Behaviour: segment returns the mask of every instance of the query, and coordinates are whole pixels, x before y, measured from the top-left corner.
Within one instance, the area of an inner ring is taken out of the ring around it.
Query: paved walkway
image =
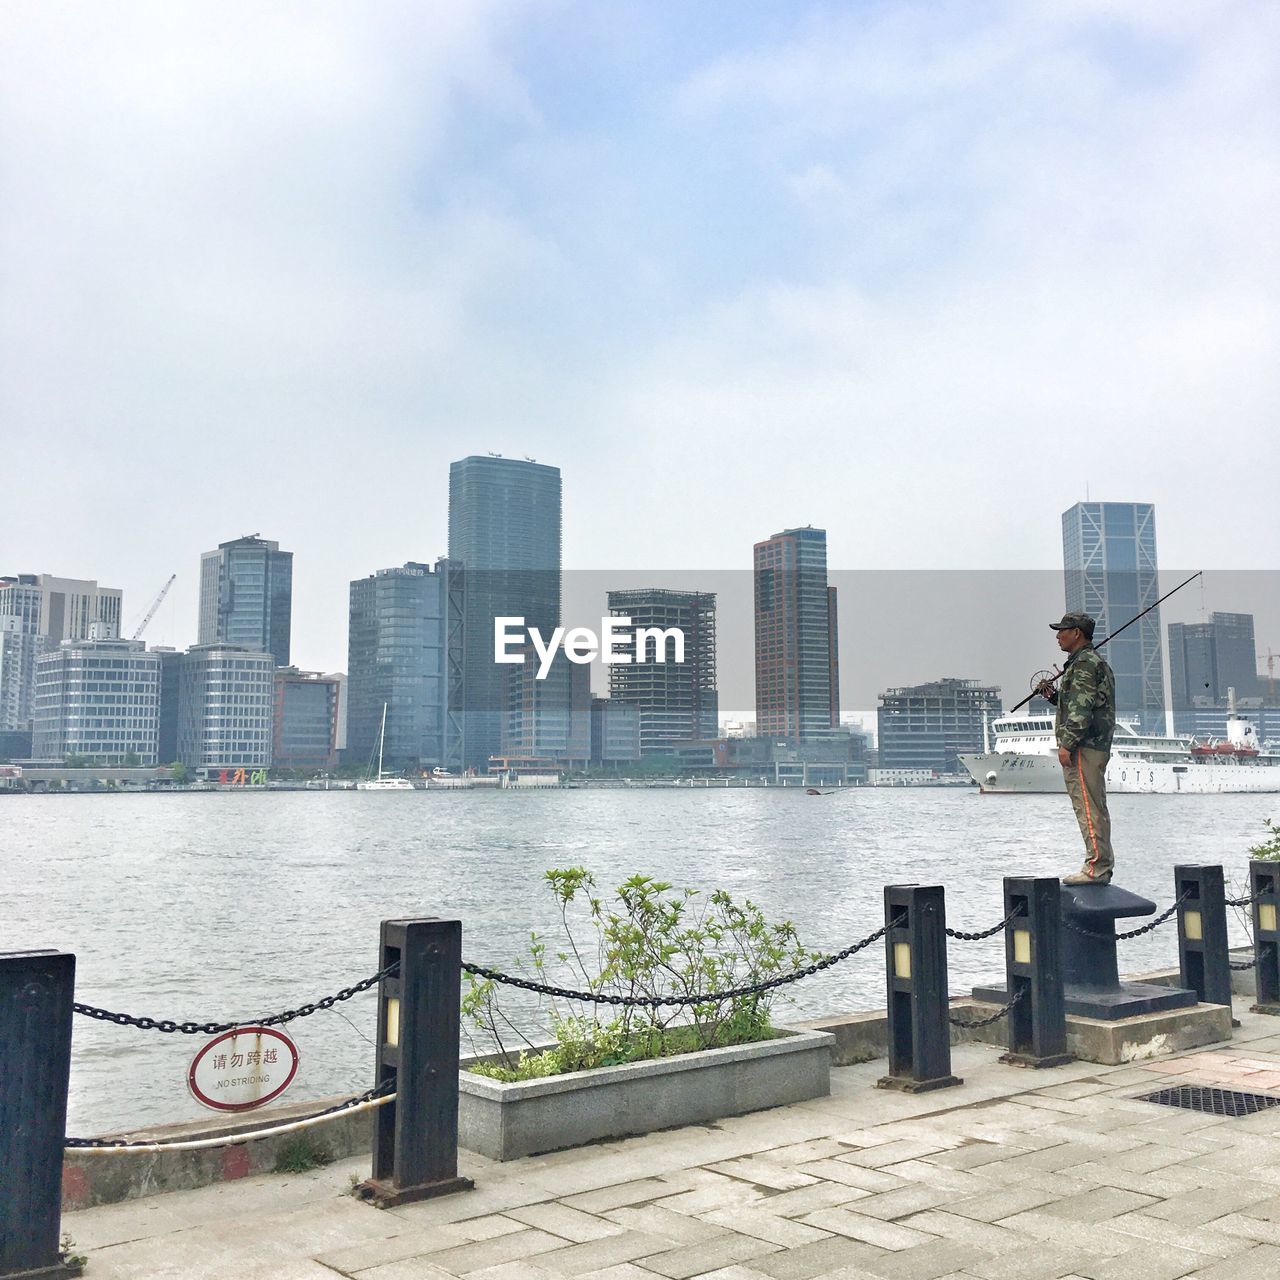
[[[1280,1275],[1280,1107],[1236,1120],[1138,1102],[1136,1095],[1165,1085],[1208,1083],[1280,1096],[1280,1022],[1236,1008],[1243,1025],[1230,1046],[1115,1069],[1080,1063],[1041,1073],[1000,1066],[992,1047],[965,1045],[954,1052],[964,1086],[914,1098],[873,1089],[884,1063],[836,1069],[830,1098],[721,1122],[500,1165],[464,1153],[463,1171],[478,1182],[472,1193],[380,1213],[345,1194],[368,1170],[368,1159],[350,1160],[308,1175],[269,1176],[68,1214],[63,1225],[89,1259],[89,1280],[130,1277],[404,1280],[683,1280],[706,1275],[718,1280],[931,1280],[936,1277],[1024,1280],[1057,1277],[1157,1280],[1186,1276],[1239,1280]]]

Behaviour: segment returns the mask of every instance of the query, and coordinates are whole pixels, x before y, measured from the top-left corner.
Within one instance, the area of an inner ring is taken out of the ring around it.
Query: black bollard
[[[0,1277],[60,1277],[81,1275],[80,1263],[64,1261],[60,1248],[62,1176],[73,1013],[75,956],[54,951],[0,953]]]
[[[1195,991],[1200,1002],[1231,1006],[1232,994],[1223,866],[1217,865],[1177,865],[1175,869],[1175,898],[1180,901],[1178,917],[1180,980],[1182,986]]]
[[[396,1100],[377,1109],[374,1131],[372,1177],[357,1188],[357,1195],[384,1208],[473,1188],[473,1182],[457,1174],[459,1035],[461,987],[461,921],[429,919],[382,921],[380,969],[399,963],[399,974],[381,981],[375,1083],[395,1090]]]
[[[951,1071],[944,891],[941,886],[886,886],[884,892],[885,910],[889,1053],[889,1074],[877,1081],[879,1087],[920,1093],[963,1083]]]
[[[1005,916],[1013,915],[1005,930],[1007,987],[1005,999],[1018,998],[1009,1013],[1009,1050],[1000,1061],[1037,1068],[1057,1067],[1074,1059],[1068,1050],[1060,938],[1060,881],[1056,878],[1006,877],[1004,881]]]
[[[1280,921],[1277,917],[1280,910],[1280,863],[1266,860],[1250,860],[1250,868],[1257,1000],[1251,1008],[1253,1012],[1280,1015]]]

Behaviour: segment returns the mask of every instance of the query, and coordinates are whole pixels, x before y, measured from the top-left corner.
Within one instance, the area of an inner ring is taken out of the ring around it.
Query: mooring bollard
[[[73,1013],[75,956],[49,950],[0,953],[0,1277],[56,1277],[80,1275],[80,1264],[64,1262],[60,1248],[62,1176]]]
[[[886,886],[884,891],[889,1050],[889,1074],[878,1081],[878,1087],[921,1092],[957,1085],[963,1082],[951,1073],[944,891],[941,886]]]
[[[1280,863],[1264,860],[1250,860],[1250,867],[1257,1001],[1251,1008],[1253,1012],[1280,1015],[1280,921],[1277,917],[1280,906]]]
[[[1182,986],[1195,991],[1199,1000],[1204,1003],[1232,1006],[1232,994],[1226,909],[1224,869],[1219,865],[1177,865],[1175,869],[1175,896],[1179,903],[1178,920],[1180,980]]]
[[[357,1195],[384,1208],[473,1188],[474,1183],[457,1174],[459,1037],[462,926],[457,920],[426,919],[422,920],[383,920],[381,927],[381,970],[399,963],[399,972],[381,981],[376,1058],[376,1085],[395,1092],[395,1100],[377,1109],[374,1129],[372,1177],[357,1188]]]
[[[1006,999],[1014,1001],[1009,1014],[1009,1049],[1000,1061],[1038,1069],[1061,1065],[1074,1059],[1068,1050],[1060,935],[1060,881],[1056,878],[1006,877],[1004,881],[1005,916],[1012,916],[1006,928]]]

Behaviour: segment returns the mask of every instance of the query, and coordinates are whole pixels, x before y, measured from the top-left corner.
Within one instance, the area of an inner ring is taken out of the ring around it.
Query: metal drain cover
[[[1237,1117],[1254,1114],[1271,1107],[1280,1106],[1280,1097],[1205,1086],[1180,1086],[1160,1090],[1140,1096],[1139,1100],[1226,1117]]]

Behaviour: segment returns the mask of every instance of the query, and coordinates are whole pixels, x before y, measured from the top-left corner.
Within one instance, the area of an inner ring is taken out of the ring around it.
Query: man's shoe
[[[1062,883],[1069,886],[1092,885],[1107,885],[1111,879],[1111,873],[1106,873],[1101,876],[1093,876],[1083,872],[1063,877]]]

